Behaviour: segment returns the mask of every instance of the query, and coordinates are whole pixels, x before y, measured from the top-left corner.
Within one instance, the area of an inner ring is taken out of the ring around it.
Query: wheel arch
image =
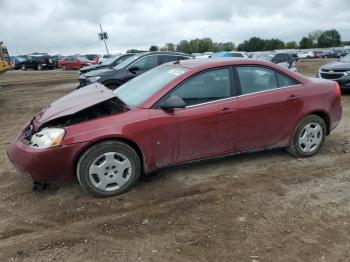
[[[121,80],[117,79],[109,79],[111,80],[107,80],[102,83],[103,85],[107,87],[108,85],[115,84],[121,85],[125,83]]]
[[[324,121],[326,125],[326,134],[329,135],[331,130],[330,122],[330,118],[328,113],[324,111],[320,110],[317,110],[313,111],[306,115],[305,117],[312,114],[321,117]]]
[[[128,145],[133,149],[134,149],[138,156],[140,160],[141,166],[141,172],[146,173],[150,172],[149,171],[148,166],[145,160],[146,159],[143,152],[137,143],[128,138],[116,136],[117,137],[111,137],[100,139],[88,144],[79,151],[74,160],[74,170],[76,169],[81,156],[85,152],[89,149],[97,144],[108,141],[117,141],[122,142]],[[74,172],[76,176],[75,171]]]

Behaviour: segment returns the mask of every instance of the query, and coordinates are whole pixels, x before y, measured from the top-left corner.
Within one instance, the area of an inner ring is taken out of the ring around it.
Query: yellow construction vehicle
[[[9,70],[15,67],[15,63],[10,60],[9,54],[6,47],[4,46],[2,41],[0,41],[0,74],[4,73]]]

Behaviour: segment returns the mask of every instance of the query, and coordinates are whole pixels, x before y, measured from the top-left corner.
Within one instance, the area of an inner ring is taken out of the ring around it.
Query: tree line
[[[149,51],[175,51],[187,53],[198,53],[211,52],[230,51],[234,50],[250,52],[259,51],[269,51],[281,49],[298,49],[320,48],[337,47],[348,42],[342,42],[340,33],[335,29],[331,29],[329,30],[316,30],[303,37],[298,44],[296,41],[284,42],[281,40],[276,38],[268,39],[264,39],[257,37],[252,37],[248,40],[245,40],[236,47],[233,42],[214,42],[211,38],[207,38],[187,40],[181,40],[178,44],[170,43],[166,43],[164,46],[160,47],[153,45],[149,48]],[[130,49],[126,52],[140,52],[145,50]]]

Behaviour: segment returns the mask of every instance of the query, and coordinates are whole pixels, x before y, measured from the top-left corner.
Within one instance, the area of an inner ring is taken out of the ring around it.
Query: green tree
[[[235,46],[233,42],[217,42],[219,43],[214,43],[214,50],[212,51],[218,51],[216,52],[223,51],[230,51],[235,50]]]
[[[313,47],[313,43],[311,39],[307,37],[303,37],[299,43],[299,48],[302,49],[312,48]]]
[[[176,49],[176,48],[175,44],[171,43],[166,43],[165,48],[166,50],[164,51],[175,51]]]
[[[127,53],[133,53],[146,52],[145,50],[131,49],[130,49],[125,52]]]
[[[186,40],[181,40],[178,44],[176,49],[178,50],[176,51],[187,53],[193,53],[189,42]]]
[[[308,34],[308,38],[312,41],[312,47],[318,47],[319,38],[323,33],[323,31],[321,30],[316,30]]]
[[[278,39],[268,39],[266,40],[262,40],[264,41],[264,45],[263,50],[266,51],[270,51],[274,50],[283,49],[285,48],[285,46],[284,42]]]
[[[289,41],[291,42],[287,42],[285,46],[286,49],[296,49],[297,47],[297,43],[294,41]]]
[[[319,37],[318,42],[318,47],[324,48],[329,47],[336,47],[341,45],[341,36],[337,30],[335,29],[330,29],[332,30],[327,30],[322,33]]]
[[[158,46],[154,45],[152,45],[149,49],[149,51],[158,51],[159,50]]]

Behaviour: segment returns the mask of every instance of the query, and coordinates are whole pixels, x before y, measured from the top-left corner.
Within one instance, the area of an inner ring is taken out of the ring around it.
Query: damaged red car
[[[207,158],[274,148],[285,148],[295,157],[308,157],[317,153],[324,143],[325,139],[338,124],[342,114],[340,90],[336,82],[325,80],[308,78],[269,62],[246,59],[194,59],[164,64],[145,73],[112,91],[97,83],[75,91],[57,100],[35,116],[24,128],[16,139],[8,148],[8,156],[18,169],[31,176],[34,182],[43,183],[61,180],[72,180],[77,177],[82,188],[89,193],[99,197],[105,197],[120,194],[133,187],[141,175],[163,167]]]

